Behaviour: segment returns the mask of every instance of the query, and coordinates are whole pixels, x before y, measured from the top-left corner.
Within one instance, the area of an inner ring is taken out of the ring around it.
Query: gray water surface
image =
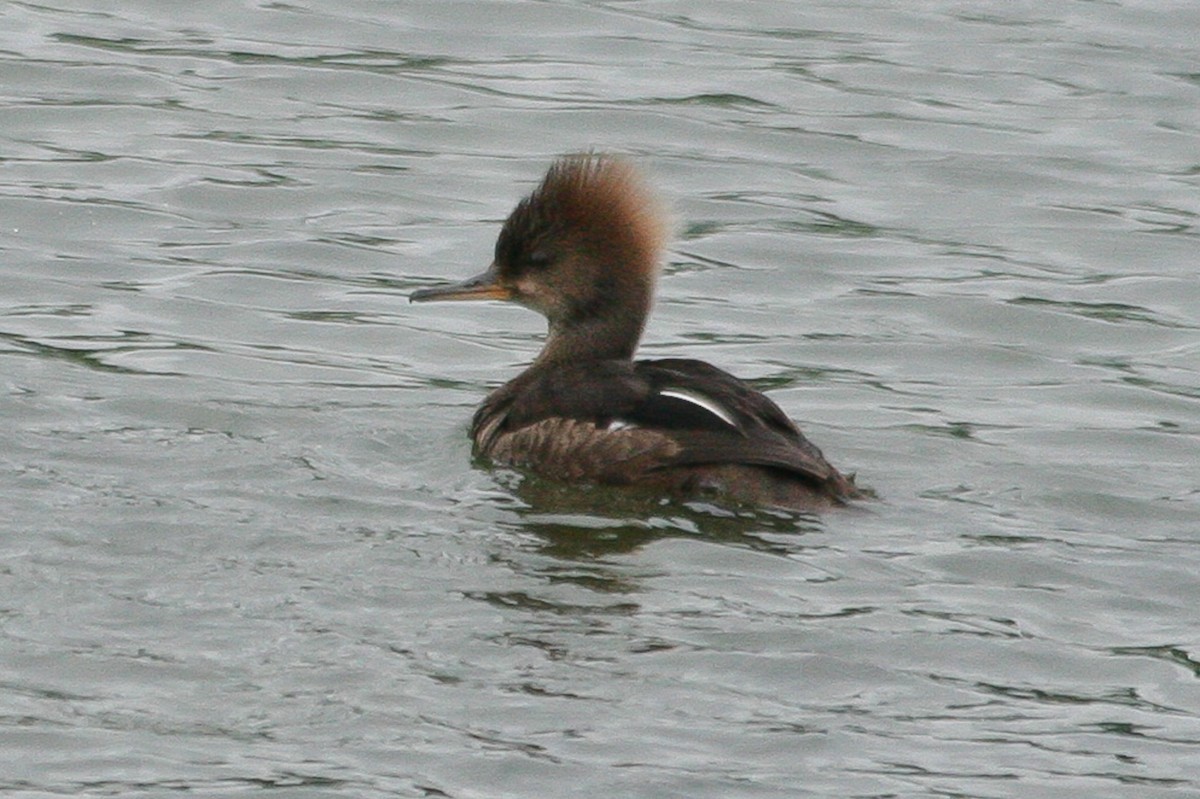
[[[195,3],[51,1],[0,6],[0,620],[0,792],[6,796],[552,797],[1200,797],[1200,5],[1190,2],[381,2]],[[816,519],[629,500],[598,489],[569,489],[472,464],[465,426],[476,404],[536,354],[544,322],[518,307],[407,305],[409,290],[476,273],[488,262],[499,223],[557,154],[593,147],[631,154],[672,199],[680,222],[642,353],[703,358],[754,381],[796,418],[833,461],[880,494],[863,508]]]

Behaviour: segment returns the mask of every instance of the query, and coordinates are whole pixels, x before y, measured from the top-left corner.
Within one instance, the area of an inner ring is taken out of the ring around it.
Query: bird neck
[[[546,341],[534,364],[541,365],[590,360],[631,360],[639,342],[644,325],[648,307],[627,307],[613,308],[604,313],[595,313],[563,322],[551,321]]]

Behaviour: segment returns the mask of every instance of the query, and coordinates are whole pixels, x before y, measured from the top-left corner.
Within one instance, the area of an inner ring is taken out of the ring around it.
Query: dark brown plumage
[[[707,363],[691,359],[631,360],[647,317],[669,226],[664,208],[626,160],[588,153],[555,161],[540,185],[513,210],[498,236],[494,261],[485,273],[458,284],[414,292],[411,301],[497,299],[516,301],[547,316],[550,331],[542,351],[526,371],[489,395],[474,417],[471,432],[477,452],[495,461],[566,481],[640,486],[681,498],[704,497],[801,510],[814,510],[839,505],[859,494],[852,480],[838,473],[774,402],[742,381]]]

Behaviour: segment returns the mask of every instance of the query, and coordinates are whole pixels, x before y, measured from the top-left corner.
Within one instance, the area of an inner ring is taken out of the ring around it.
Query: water
[[[1188,2],[919,3],[171,3],[49,1],[0,8],[0,559],[0,792],[10,797],[77,796],[497,797],[1200,796],[1200,483],[1200,284],[1196,283],[1200,173],[1200,7]],[[535,354],[543,323],[521,308],[407,305],[407,291],[486,266],[499,222],[555,155],[588,147],[630,152],[674,200],[681,224],[642,352],[706,358],[768,389],[832,459],[881,495],[865,509],[812,520],[627,502],[602,491],[568,490],[471,465],[465,426],[476,403]]]

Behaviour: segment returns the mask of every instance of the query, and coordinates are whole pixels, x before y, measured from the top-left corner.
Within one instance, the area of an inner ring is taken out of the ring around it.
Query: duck
[[[500,229],[491,263],[483,273],[457,283],[418,289],[409,296],[410,302],[499,300],[516,303],[544,315],[549,329],[540,353],[524,371],[488,394],[469,426],[475,454],[492,463],[560,482],[632,487],[672,500],[812,512],[842,506],[862,495],[853,477],[841,474],[776,403],[746,382],[707,362],[689,358],[633,359],[650,311],[671,228],[670,213],[632,162],[621,156],[587,151],[557,158],[534,190],[518,202]]]

